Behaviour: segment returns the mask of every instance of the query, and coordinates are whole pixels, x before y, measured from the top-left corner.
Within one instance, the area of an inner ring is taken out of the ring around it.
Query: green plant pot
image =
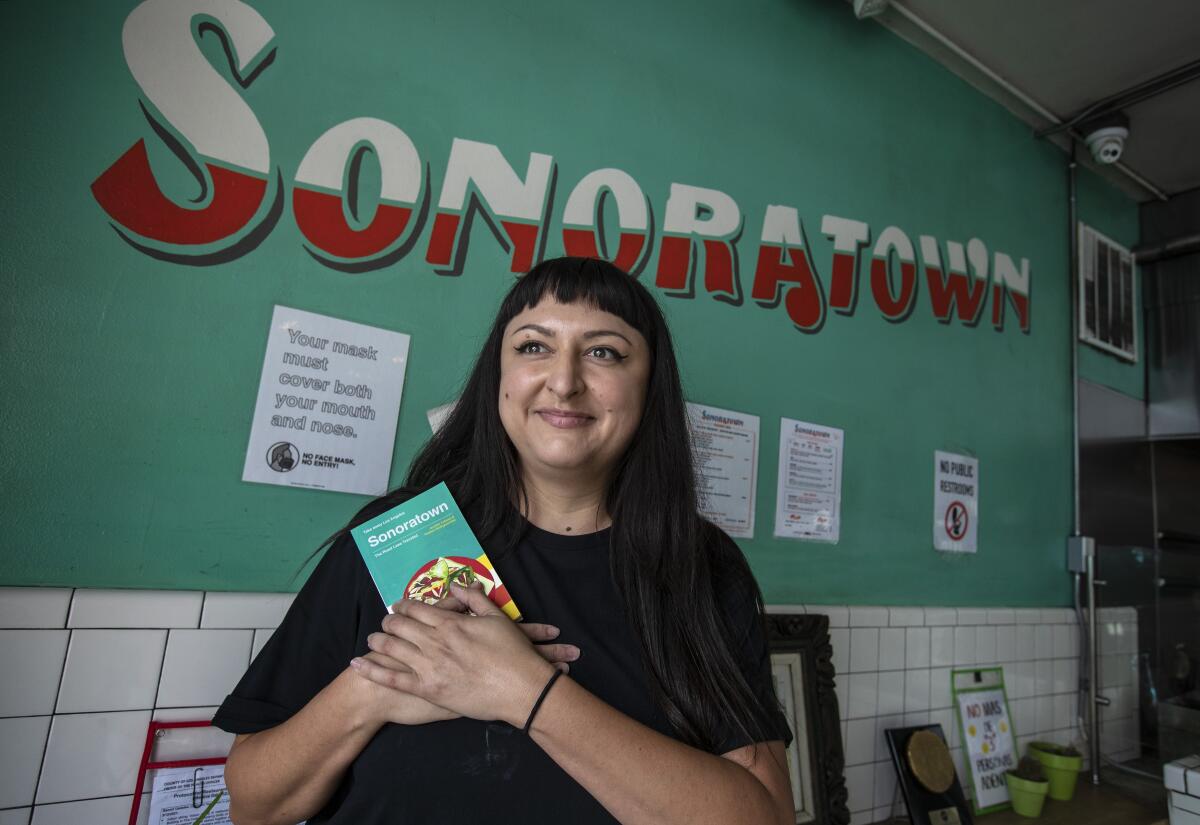
[[[1072,799],[1080,770],[1082,766],[1082,756],[1068,756],[1055,753],[1049,749],[1057,747],[1040,741],[1029,744],[1029,751],[1041,764],[1049,782],[1049,798],[1063,802]]]
[[[1049,787],[1049,782],[1037,782],[1019,778],[1008,772],[1006,778],[1013,810],[1019,815],[1031,818],[1039,817],[1041,813]]]

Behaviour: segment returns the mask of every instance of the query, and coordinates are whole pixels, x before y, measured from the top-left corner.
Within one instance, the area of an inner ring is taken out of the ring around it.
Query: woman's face
[[[499,408],[502,424],[516,448],[525,471],[547,476],[606,479],[631,442],[642,414],[650,368],[649,348],[643,336],[620,318],[582,303],[562,304],[549,297],[520,313],[506,327],[502,344]]]

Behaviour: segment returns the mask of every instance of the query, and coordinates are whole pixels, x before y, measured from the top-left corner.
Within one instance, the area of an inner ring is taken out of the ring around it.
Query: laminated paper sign
[[[156,772],[152,786],[148,825],[229,825],[229,796],[225,786],[224,765],[162,769]]]
[[[844,435],[843,430],[782,417],[780,429],[777,499],[774,535],[780,538],[794,538],[837,543],[840,533],[840,507]]]
[[[408,335],[277,305],[274,309],[242,477],[245,481],[374,495],[387,491],[410,340]]]
[[[979,461],[973,457],[935,450],[934,484],[933,540],[935,549],[943,551],[973,553],[977,552]]]
[[[733,537],[754,538],[755,485],[758,459],[759,416],[687,402],[694,455],[696,459],[696,480],[703,515]]]

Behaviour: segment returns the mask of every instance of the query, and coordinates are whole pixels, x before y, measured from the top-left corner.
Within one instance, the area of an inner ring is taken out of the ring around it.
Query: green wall
[[[816,269],[828,292],[831,244],[819,231],[825,213],[868,222],[874,239],[887,226],[964,243],[972,237],[1031,265],[1031,329],[1023,334],[1009,305],[1003,331],[991,328],[989,303],[977,328],[933,319],[922,273],[912,317],[892,324],[874,306],[863,261],[855,314],[831,314],[817,334],[797,332],[782,309],[718,302],[699,289],[695,299],[661,298],[678,340],[689,399],[762,416],[756,538],[741,542],[771,602],[1064,605],[1068,592],[1063,546],[1071,522],[1068,282],[1063,154],[966,84],[874,23],[858,23],[845,3],[787,0],[671,2],[394,4],[264,0],[254,5],[276,31],[276,58],[242,94],[263,126],[287,189],[308,146],[330,126],[353,117],[376,116],[403,128],[430,166],[435,200],[454,136],[495,143],[522,174],[530,151],[554,155],[560,182],[547,254],[559,254],[561,206],[574,183],[594,168],[618,166],[640,182],[660,223],[671,182],[720,189],[744,211],[741,287],[748,295],[765,205],[793,204],[804,221]],[[176,199],[187,194],[186,180],[138,110],[139,91],[122,57],[121,29],[133,4],[11,1],[0,5],[9,124],[0,136],[7,184],[0,190],[2,314],[0,481],[7,529],[0,584],[265,590],[295,589],[294,573],[312,549],[360,506],[361,497],[242,483],[240,474],[273,303],[410,333],[412,346],[394,457],[393,484],[428,433],[424,411],[451,399],[509,282],[508,257],[478,221],[462,276],[438,277],[423,260],[429,225],[412,253],[383,269],[351,275],[323,266],[306,253],[289,207],[257,249],[219,266],[191,266],[161,261],[133,249],[118,237],[88,187],[139,138],[146,137],[158,181]],[[836,546],[771,539],[779,416],[842,427],[846,434],[841,540]],[[944,557],[931,549],[933,450],[969,451],[981,460],[979,553]],[[1089,182],[1085,218],[1117,238],[1137,221],[1134,203]],[[206,35],[205,54],[219,59],[220,46]]]

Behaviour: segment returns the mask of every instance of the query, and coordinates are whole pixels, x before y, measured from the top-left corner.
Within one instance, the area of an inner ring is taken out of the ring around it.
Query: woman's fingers
[[[407,668],[411,669],[411,665],[420,654],[420,649],[412,642],[388,632],[371,633],[367,638],[368,647],[372,650],[390,658]]]
[[[503,612],[488,598],[483,591],[482,586],[465,588],[453,583],[450,587],[450,592],[460,601],[466,604],[471,613],[479,617]]]
[[[407,672],[412,671],[409,667],[403,663],[385,654],[375,651],[369,651],[361,657],[381,666],[400,671]]]
[[[431,627],[436,627],[452,617],[451,613],[443,609],[412,599],[404,599],[392,605],[393,613],[382,620],[386,628],[388,621],[398,617],[404,617]],[[466,593],[465,589],[460,588],[461,592]],[[459,597],[459,601],[467,602]]]
[[[575,661],[579,658],[580,654],[579,648],[573,645],[565,644],[547,644],[543,645],[536,645],[535,650],[544,658],[548,661],[555,664]]]
[[[467,605],[455,598],[452,593],[447,595],[433,605],[437,608],[457,613],[466,613],[468,610]]]
[[[350,661],[350,666],[362,676],[372,682],[401,691],[408,693],[414,692],[418,685],[418,678],[410,671],[402,671],[383,666],[365,657],[356,657]]]
[[[541,623],[523,622],[518,625],[530,640],[536,643],[547,641],[557,638],[560,632],[556,626]]]

